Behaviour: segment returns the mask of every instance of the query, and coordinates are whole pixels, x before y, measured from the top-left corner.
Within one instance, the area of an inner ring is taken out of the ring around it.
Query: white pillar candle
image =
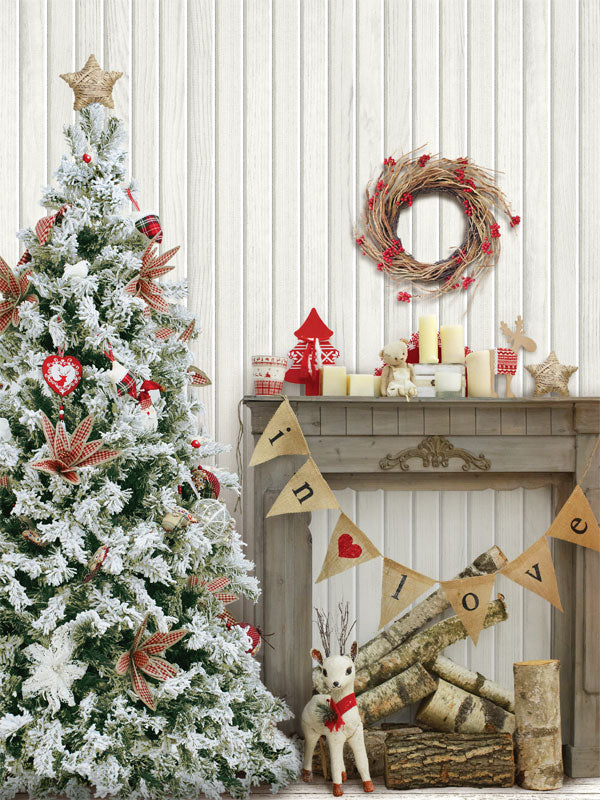
[[[469,397],[490,397],[495,396],[493,384],[494,378],[492,367],[492,356],[490,350],[471,352],[466,357],[467,383]]]
[[[321,394],[325,396],[345,396],[347,393],[346,366],[323,366],[321,373],[322,379],[322,389]]]
[[[378,396],[377,397],[381,396],[381,376],[374,376],[374,386],[375,396]]]
[[[436,395],[442,393],[461,393],[462,387],[462,377],[460,373],[447,371],[442,372],[438,371],[434,376]]]
[[[438,354],[438,330],[437,317],[433,315],[420,316],[418,321],[419,331],[419,363],[434,364],[439,363]]]
[[[372,397],[376,396],[375,387],[375,376],[371,374],[352,374],[348,376],[348,394],[351,396],[365,396]]]
[[[465,359],[464,350],[464,331],[462,326],[458,325],[444,325],[440,327],[441,347],[442,363],[449,364],[457,364],[464,363]]]

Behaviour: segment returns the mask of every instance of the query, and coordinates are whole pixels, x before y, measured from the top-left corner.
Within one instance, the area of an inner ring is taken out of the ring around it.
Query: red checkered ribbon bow
[[[220,577],[208,582],[202,580],[201,585],[225,606],[236,601],[238,597],[232,593],[223,591],[230,583],[230,579],[226,577]],[[237,625],[237,621],[225,608],[217,617],[223,620],[229,625]],[[191,575],[188,580],[190,587],[195,587],[201,584],[197,575]]]
[[[54,214],[46,216],[38,221],[35,226],[35,232],[41,245],[45,245],[52,229],[56,223],[56,222],[60,220],[66,210],[69,206],[65,204]]]
[[[146,706],[154,711],[156,706],[148,684],[142,672],[161,681],[165,681],[177,674],[177,668],[158,655],[181,640],[189,632],[185,629],[179,629],[165,633],[157,632],[151,635],[140,646],[140,642],[145,630],[149,614],[146,614],[136,633],[131,649],[120,656],[114,668],[119,675],[131,674],[133,690]]]
[[[153,239],[142,255],[142,263],[140,271],[125,287],[126,292],[137,297],[141,297],[147,304],[149,308],[164,313],[168,311],[169,306],[162,296],[162,288],[153,281],[172,270],[175,266],[165,266],[172,257],[179,249],[179,247],[174,248],[161,255],[156,256]]]
[[[39,299],[34,295],[28,293],[30,282],[31,270],[26,271],[17,278],[5,261],[0,257],[0,291],[3,296],[0,302],[0,335],[11,325],[18,327],[20,319],[19,306],[22,302],[27,301],[37,305]]]

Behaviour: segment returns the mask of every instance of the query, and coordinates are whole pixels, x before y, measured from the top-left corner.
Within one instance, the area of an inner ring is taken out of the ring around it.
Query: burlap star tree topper
[[[61,74],[60,77],[67,82],[74,92],[74,110],[79,111],[91,103],[100,103],[109,108],[114,108],[114,102],[112,96],[113,85],[124,74],[119,71],[105,71],[101,69],[93,53],[88,59],[84,67],[79,72]]]
[[[564,365],[559,362],[556,355],[553,350],[548,356],[545,361],[538,364],[525,366],[535,380],[534,397],[554,392],[564,396],[569,396],[568,382],[572,374],[577,371],[578,367],[568,365]]]

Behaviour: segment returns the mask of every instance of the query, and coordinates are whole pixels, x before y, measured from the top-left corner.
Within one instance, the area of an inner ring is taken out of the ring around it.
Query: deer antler
[[[524,331],[524,325],[523,320],[521,315],[519,315],[515,323],[515,332],[517,333],[521,333],[521,335]]]
[[[502,331],[509,341],[510,341],[514,338],[515,334],[503,320],[500,325]]]
[[[356,618],[349,627],[349,604],[347,601],[344,605],[341,601],[338,606],[340,617],[340,629],[338,635],[338,639],[340,650],[340,655],[345,655],[346,644],[351,632],[356,624]]]
[[[324,652],[326,658],[330,656],[331,631],[329,614],[325,614],[322,610],[315,608],[317,618],[317,622],[321,639]]]

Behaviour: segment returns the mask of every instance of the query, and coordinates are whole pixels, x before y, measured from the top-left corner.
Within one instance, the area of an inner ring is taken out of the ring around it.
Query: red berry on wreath
[[[89,164],[92,160],[92,158],[90,154],[86,153],[84,153],[82,157],[82,158],[84,162]]]

